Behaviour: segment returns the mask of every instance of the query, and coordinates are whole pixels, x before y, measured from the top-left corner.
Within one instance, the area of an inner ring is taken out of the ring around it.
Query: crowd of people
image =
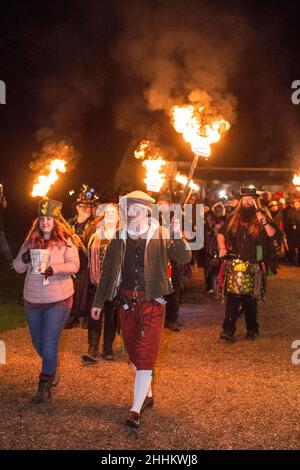
[[[195,251],[190,250],[191,241],[180,220],[173,211],[174,198],[170,192],[153,197],[141,191],[134,191],[123,196],[119,200],[101,201],[94,191],[87,188],[78,195],[72,218],[67,221],[62,217],[62,203],[49,199],[40,200],[38,207],[38,214],[13,264],[14,269],[19,273],[26,273],[24,289],[24,304],[33,346],[43,361],[37,391],[32,400],[36,404],[51,400],[53,387],[57,385],[60,379],[57,365],[59,340],[64,328],[81,327],[87,329],[87,351],[83,352],[81,359],[85,366],[98,364],[101,355],[104,360],[114,360],[114,339],[120,332],[135,375],[133,403],[125,422],[127,426],[139,428],[142,410],[153,405],[153,372],[158,355],[161,333],[164,326],[174,332],[180,332],[178,313],[183,293],[188,285],[187,280],[192,274],[192,264],[204,267],[205,293],[226,296],[225,318],[219,339],[234,343],[237,318],[243,313],[245,317],[247,339],[256,340],[259,333],[257,314],[258,301],[264,298],[267,276],[275,274],[280,259],[300,267],[300,196],[291,193],[287,199],[282,193],[260,193],[253,187],[244,187],[230,198],[220,198],[212,191],[199,207],[197,195],[193,194],[187,202],[193,206],[192,214],[204,210],[204,247]],[[153,203],[158,205],[158,217],[152,217]],[[168,230],[164,226],[166,221],[171,221]],[[2,237],[1,248],[7,253]],[[99,345],[103,329],[103,346]],[[42,261],[46,256],[48,260],[44,266]],[[192,226],[199,219],[193,217]],[[4,209],[6,201],[0,200]]]

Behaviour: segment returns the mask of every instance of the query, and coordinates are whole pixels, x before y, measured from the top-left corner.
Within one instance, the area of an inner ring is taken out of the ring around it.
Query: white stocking
[[[146,397],[148,394],[151,387],[152,375],[152,370],[137,370],[136,375],[134,389],[134,401],[132,406],[131,411],[136,411],[134,412],[140,413],[141,409]]]

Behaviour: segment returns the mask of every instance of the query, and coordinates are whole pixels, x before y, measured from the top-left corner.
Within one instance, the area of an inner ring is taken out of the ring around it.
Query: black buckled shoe
[[[177,323],[175,322],[166,322],[165,326],[167,326],[165,327],[171,330],[169,331],[176,332],[180,332],[180,329]]]
[[[52,397],[51,392],[51,384],[52,380],[50,379],[40,379],[38,387],[38,390],[36,394],[32,399],[32,403],[37,404],[43,403],[51,401]]]
[[[129,427],[138,429],[140,425],[140,414],[134,411],[129,411],[129,413],[125,422],[125,425]]]
[[[220,339],[225,341],[231,343],[235,342],[235,338],[234,335],[232,335],[224,331],[222,331],[220,335]]]
[[[245,337],[245,339],[253,341],[257,339],[259,335],[259,333],[254,331],[248,331]]]
[[[98,359],[98,355],[96,356],[88,354],[84,354],[86,355],[82,355],[82,358],[84,365],[97,365],[99,361]]]
[[[109,361],[114,361],[115,359],[114,355],[112,354],[114,353],[109,353],[103,352],[102,356],[104,360]]]

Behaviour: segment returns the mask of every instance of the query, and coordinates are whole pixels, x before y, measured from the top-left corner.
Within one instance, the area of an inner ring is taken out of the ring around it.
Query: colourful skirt
[[[265,271],[263,263],[252,263],[248,261],[244,261],[239,259],[232,259],[232,260],[224,262],[221,267],[219,278],[219,282],[223,295],[246,295],[257,299],[261,299],[264,297],[265,285]]]

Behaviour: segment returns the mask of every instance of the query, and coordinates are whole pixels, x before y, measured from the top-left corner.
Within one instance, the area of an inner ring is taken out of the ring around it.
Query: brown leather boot
[[[52,397],[51,391],[51,387],[52,379],[48,379],[42,378],[39,381],[38,389],[36,394],[32,399],[32,403],[37,404],[51,401]]]
[[[129,413],[125,422],[125,425],[129,427],[138,428],[139,428],[140,424],[140,414],[136,412],[132,411],[129,411]]]

